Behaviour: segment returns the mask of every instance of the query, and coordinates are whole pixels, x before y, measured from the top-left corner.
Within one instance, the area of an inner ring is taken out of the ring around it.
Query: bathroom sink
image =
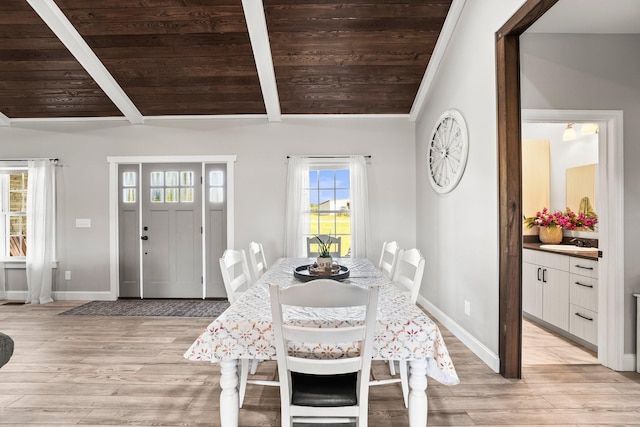
[[[545,249],[559,251],[576,251],[580,252],[587,251],[598,251],[598,248],[588,247],[581,247],[573,245],[548,244],[544,244],[540,246],[541,249]]]

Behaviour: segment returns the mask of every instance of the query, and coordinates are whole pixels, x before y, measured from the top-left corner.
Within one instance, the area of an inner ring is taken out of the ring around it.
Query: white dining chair
[[[396,264],[397,260],[397,256],[400,249],[398,243],[395,241],[390,241],[385,243],[384,241],[378,267],[388,279],[392,279]]]
[[[233,304],[240,296],[244,292],[253,284],[252,276],[249,269],[245,251],[241,250],[227,249],[219,260],[224,284],[229,302]],[[256,373],[259,361],[258,359],[251,360],[251,366],[249,366],[250,359],[240,359],[238,368],[239,370],[239,408],[243,406],[244,399],[247,384],[266,385],[278,386],[278,382],[276,381],[250,379],[249,374],[253,375]]]
[[[252,285],[252,277],[248,265],[245,252],[244,250],[227,249],[219,260],[223,281],[229,302],[234,303],[238,297]]]
[[[268,268],[262,244],[258,242],[251,241],[249,245],[248,257],[251,270],[252,274],[252,278],[253,282],[257,281],[266,271]]]
[[[378,286],[372,286],[367,288],[328,279],[317,279],[305,283],[282,287],[270,285],[271,306],[280,384],[281,408],[281,427],[291,427],[292,423],[322,423],[333,425],[344,422],[356,422],[358,427],[367,427],[369,382],[378,297]],[[363,322],[356,325],[341,325],[323,329],[303,322],[290,321],[290,316],[283,316],[284,306],[313,311],[328,308],[366,306]],[[343,350],[345,354],[325,358],[313,354],[313,348],[341,348],[336,344],[344,342],[358,344],[358,351]],[[295,342],[296,352],[289,352],[289,341]]]
[[[332,249],[330,254],[333,258],[337,258],[341,257],[341,237],[337,237],[328,235],[318,235],[317,237],[324,243],[329,243]],[[315,235],[307,238],[307,257],[311,258],[315,258],[319,256],[319,249],[318,240]]]
[[[419,291],[421,284],[425,266],[425,259],[417,248],[406,250],[400,250],[398,254],[398,258],[392,280],[393,284],[398,287],[412,304],[416,304]],[[408,395],[409,391],[408,376],[408,362],[402,359],[399,363],[399,373],[405,406],[408,407]],[[392,376],[396,374],[392,363],[390,364]]]

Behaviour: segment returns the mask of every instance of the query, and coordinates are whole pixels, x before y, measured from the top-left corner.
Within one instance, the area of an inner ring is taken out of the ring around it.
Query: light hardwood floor
[[[206,326],[211,319],[60,316],[56,314],[78,304],[74,302],[55,302],[44,306],[0,304],[0,330],[14,338],[17,347],[11,361],[0,369],[0,426],[112,426],[116,425],[167,426],[219,426],[219,365],[191,362],[182,358],[183,353]],[[429,426],[542,426],[603,426],[640,425],[640,373],[618,373],[594,364],[568,364],[557,359],[551,364],[546,360],[527,361],[522,380],[507,380],[494,373],[451,334],[440,327],[461,380],[461,385],[449,387],[429,380]],[[240,425],[266,427],[279,426],[279,400],[277,387],[248,386],[245,406],[240,412]],[[384,427],[407,426],[408,421],[398,383],[371,388],[370,425]],[[260,373],[267,377],[274,371],[271,361],[260,364]],[[389,372],[385,363],[375,363],[375,376],[382,377]]]

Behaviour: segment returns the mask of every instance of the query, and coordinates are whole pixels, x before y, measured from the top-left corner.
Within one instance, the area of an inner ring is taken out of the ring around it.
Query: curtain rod
[[[60,160],[57,158],[29,158],[25,159],[15,158],[0,158],[0,162],[5,161],[20,161],[39,160],[49,160],[57,163]]]
[[[302,156],[300,157],[309,158],[329,159],[336,158],[348,158],[351,156],[349,155],[335,155],[333,156]],[[367,158],[372,158],[372,156],[370,155],[365,155],[362,157]],[[288,155],[285,157],[289,158],[292,157]]]

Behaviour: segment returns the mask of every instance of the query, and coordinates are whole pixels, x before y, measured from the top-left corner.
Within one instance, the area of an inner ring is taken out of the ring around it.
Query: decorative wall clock
[[[439,193],[448,193],[456,187],[462,177],[466,164],[468,152],[468,136],[466,124],[462,115],[456,110],[447,110],[439,118],[432,132],[428,148],[428,170],[429,180],[434,190]]]

